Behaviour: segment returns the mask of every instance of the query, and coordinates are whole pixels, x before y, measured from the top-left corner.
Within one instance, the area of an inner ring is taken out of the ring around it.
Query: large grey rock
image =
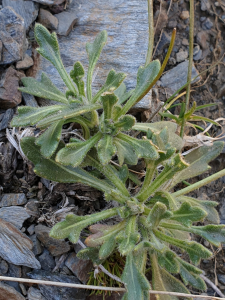
[[[13,8],[17,14],[18,14],[24,19],[26,30],[28,30],[30,26],[36,19],[38,15],[39,8],[39,4],[32,1],[16,0],[3,0],[2,2],[3,8],[7,6],[9,6]]]
[[[23,59],[26,48],[26,29],[24,19],[18,14],[15,11],[12,7],[6,5],[0,12],[0,39],[3,44],[2,57],[0,64],[9,64],[19,60]]]
[[[74,62],[79,60],[87,71],[88,64],[88,60],[85,46],[87,42],[92,42],[97,34],[103,30],[107,30],[108,34],[108,41],[102,52],[100,59],[97,65],[98,72],[93,84],[93,90],[96,91],[104,84],[108,73],[112,68],[119,72],[124,72],[128,74],[125,80],[128,90],[133,89],[136,85],[136,77],[139,66],[144,65],[148,44],[148,37],[147,39],[148,30],[147,1],[131,0],[132,1],[116,0],[112,1],[98,0],[91,0],[87,1],[79,0],[75,0],[67,11],[74,14],[78,21],[69,36],[59,38],[59,43],[62,59],[66,68],[67,72],[71,72]],[[46,72],[57,87],[65,91],[66,87],[53,66],[45,59],[41,57],[36,60],[39,62],[37,69],[35,66],[29,76],[33,76],[40,80],[42,71]],[[145,103],[144,109],[149,109],[151,106],[149,99],[143,103]]]
[[[6,221],[11,223],[18,228],[22,228],[23,224],[23,223],[26,219],[30,218],[30,216],[23,207],[15,206],[11,206],[9,207],[2,207],[0,210],[0,218]]]
[[[25,300],[25,298],[18,292],[12,287],[6,284],[0,282],[0,300]]]
[[[160,80],[162,84],[163,87],[165,88],[168,95],[171,95],[184,85],[187,81],[188,66],[189,62],[190,61],[186,60],[167,72]],[[198,75],[199,73],[193,64],[192,71],[192,79]],[[193,82],[197,82],[198,81],[202,78],[201,77],[197,77]]]

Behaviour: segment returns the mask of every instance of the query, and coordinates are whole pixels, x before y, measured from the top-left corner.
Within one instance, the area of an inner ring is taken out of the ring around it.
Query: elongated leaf
[[[117,134],[117,138],[128,143],[132,147],[139,158],[144,158],[148,159],[155,160],[159,157],[159,155],[155,147],[147,140],[139,140],[130,136],[126,135],[122,133]]]
[[[100,90],[93,98],[93,103],[95,103],[103,93],[108,92],[112,92],[118,88],[123,81],[125,79],[126,75],[125,73],[117,73],[112,69],[109,73],[107,77],[106,81],[104,85]]]
[[[87,78],[87,97],[90,102],[92,101],[92,95],[91,88],[93,72],[95,66],[98,60],[100,55],[103,48],[106,43],[107,39],[107,32],[105,31],[101,31],[96,37],[93,43],[87,43],[86,45],[86,49],[88,56],[89,60],[89,64]]]
[[[195,206],[196,207],[192,207],[188,202],[184,202],[179,209],[173,212],[173,216],[170,217],[171,220],[174,220],[188,227],[190,227],[192,224],[194,222],[203,220],[207,215],[207,212],[200,208]]]
[[[202,121],[211,123],[215,125],[220,126],[220,124],[215,121],[208,118],[202,116],[198,116],[192,115],[189,119],[189,121]]]
[[[73,80],[77,86],[79,93],[79,95],[81,95],[85,97],[85,93],[84,82],[82,79],[84,77],[85,73],[84,74],[84,69],[81,63],[79,61],[75,63],[73,69],[70,73],[70,75]]]
[[[135,123],[136,120],[135,117],[134,117],[130,115],[127,115],[120,117],[118,121],[114,123],[114,126],[118,128],[122,131],[126,131],[130,130]]]
[[[60,54],[56,33],[54,31],[51,35],[49,32],[45,27],[40,24],[36,23],[34,31],[35,37],[40,47],[36,49],[41,55],[52,63],[55,67],[63,80],[70,91],[72,91],[76,96],[77,92],[72,82],[63,65]]]
[[[72,143],[67,144],[65,148],[62,149],[57,153],[56,158],[56,162],[57,162],[63,165],[70,165],[74,167],[76,167],[80,165],[90,149],[99,141],[102,136],[102,132],[99,132],[91,138],[84,142],[80,142]]]
[[[100,99],[103,105],[104,117],[105,121],[107,119],[111,119],[111,117],[113,109],[114,103],[115,105],[118,100],[118,99],[114,94],[110,92],[111,93],[106,93],[101,96]]]
[[[14,117],[11,123],[11,126],[15,127],[31,125],[35,125],[35,124],[49,115],[57,112],[66,108],[62,105],[54,105],[52,106],[48,106],[39,108],[27,106],[24,106],[18,107],[18,116]]]
[[[131,97],[124,106],[120,114],[118,115],[120,116],[127,113],[132,106],[143,98],[146,94],[147,93],[150,86],[153,81],[158,74],[160,69],[160,64],[159,60],[154,60],[156,61],[153,61],[145,67],[139,67],[137,75],[137,84],[135,89]]]
[[[130,145],[129,143],[120,139],[115,138],[114,137],[113,142],[117,148],[117,154],[119,162],[120,165],[122,166],[124,162],[131,165],[136,165],[138,161],[138,157],[134,150]]]
[[[37,138],[35,143],[39,146],[41,147],[40,150],[41,154],[46,158],[50,158],[56,150],[58,146],[61,136],[62,128],[64,121],[62,120],[59,121],[54,123],[42,134]]]
[[[170,250],[168,250],[161,254],[159,253],[157,254],[158,258],[158,262],[161,267],[166,269],[169,273],[178,273],[180,270],[180,266],[176,259],[177,255],[172,251]]]
[[[97,146],[97,150],[99,159],[102,164],[105,165],[110,161],[112,157],[116,152],[116,148],[113,144],[113,137],[109,135],[105,134],[101,140],[99,142]]]
[[[191,165],[185,170],[174,176],[171,187],[182,181],[199,175],[205,172],[209,169],[208,163],[218,156],[221,152],[223,148],[223,142],[214,142],[212,146],[203,146],[197,149],[192,151],[192,152],[185,156],[185,161]]]
[[[116,89],[114,93],[115,93],[115,94],[118,98],[119,99],[118,103],[121,104],[122,104],[130,97],[134,90],[135,89],[129,90],[131,91],[126,92],[126,86],[123,82],[119,87],[119,88]]]
[[[225,225],[208,225],[204,226],[192,226],[191,228],[191,232],[200,236],[207,240],[214,245],[218,247],[222,244],[220,243],[225,243]]]
[[[157,202],[153,207],[148,215],[146,220],[150,227],[153,228],[158,227],[159,224],[162,219],[171,217],[172,213],[169,211],[167,211],[167,206],[159,202]]]
[[[149,300],[149,293],[148,293],[148,297],[147,299],[145,295],[144,297],[144,293],[148,292],[150,289],[151,288],[149,283],[145,276],[139,270],[135,264],[133,255],[129,254],[126,259],[126,262],[124,270],[121,278],[124,283],[125,283],[127,291],[126,295],[124,299],[135,300],[139,299],[142,300]]]

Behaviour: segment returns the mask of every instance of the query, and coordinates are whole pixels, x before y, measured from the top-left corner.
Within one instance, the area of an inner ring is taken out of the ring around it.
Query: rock
[[[36,100],[34,96],[33,95],[22,92],[22,98],[25,103],[26,106],[38,107],[37,101]]]
[[[225,285],[225,275],[221,274],[218,274],[217,277],[220,283],[224,285]]]
[[[33,247],[32,249],[35,256],[38,255],[40,255],[42,253],[43,249],[43,247],[38,239],[37,240],[36,234],[32,234],[34,235],[30,236],[30,238],[33,243]]]
[[[193,52],[193,59],[196,61],[201,59],[202,57],[202,50],[201,50],[199,45],[198,45],[194,47]]]
[[[38,15],[39,5],[39,4],[32,1],[16,0],[3,0],[2,2],[3,8],[7,6],[9,6],[13,8],[15,12],[23,18],[25,23],[26,30],[28,30],[30,26],[36,19]]]
[[[1,260],[0,265],[0,272],[1,276],[6,274],[8,271],[9,266],[8,265],[6,261],[5,260]]]
[[[9,124],[12,119],[14,114],[14,110],[10,108],[11,109],[7,109],[3,116],[3,117],[0,123],[0,131],[8,127]]]
[[[55,265],[55,261],[53,257],[52,257],[47,249],[44,249],[43,253],[39,256],[39,261],[41,265],[41,269],[45,270],[46,271],[52,271],[54,268],[56,264]]]
[[[28,290],[28,300],[46,300],[46,298],[44,298],[39,289],[32,287],[31,286]]]
[[[18,292],[12,287],[6,284],[0,282],[0,300],[25,300],[25,298]]]
[[[177,27],[177,21],[176,20],[172,20],[168,22],[168,28],[172,29]]]
[[[9,222],[15,226],[19,229],[21,229],[23,225],[23,222],[29,218],[30,218],[30,216],[23,207],[15,206],[12,206],[8,207],[4,207],[0,208],[0,218],[8,222]]]
[[[34,199],[30,199],[26,205],[25,204],[25,208],[28,214],[35,217],[39,217],[39,204],[38,200]]]
[[[209,42],[208,44],[209,37],[208,33],[205,31],[201,31],[197,33],[197,42],[202,48],[203,49],[205,50],[206,49],[209,47]]]
[[[73,273],[83,284],[86,284],[90,276],[89,275],[89,274],[93,268],[93,263],[89,260],[82,260],[78,258],[77,257],[75,253],[71,253],[65,262],[65,264]]]
[[[20,266],[17,266],[13,264],[9,264],[9,268],[8,272],[6,276],[11,277],[21,278],[21,273],[22,275],[21,268]],[[14,288],[19,292],[21,292],[21,290],[19,286],[19,283],[18,282],[6,281],[4,282],[6,283],[10,286]]]
[[[213,22],[208,18],[202,23],[202,29],[205,30],[210,30],[213,26]]]
[[[56,17],[58,20],[58,26],[57,33],[62,36],[66,36],[70,33],[78,19],[77,19],[75,14],[65,11],[56,15]]]
[[[180,52],[176,53],[176,60],[178,63],[183,61],[188,58],[188,52],[186,51],[178,51]]]
[[[38,3],[39,3],[43,5],[49,5],[49,6],[61,4],[62,3],[66,1],[64,0],[31,0]]]
[[[184,38],[182,41],[182,45],[187,46],[189,46],[189,42],[188,39]]]
[[[189,18],[189,11],[182,11],[180,15],[180,18],[183,20],[185,20]]]
[[[23,205],[27,203],[27,199],[25,194],[24,193],[21,193],[17,194],[4,194],[1,199],[0,206],[0,207],[4,207],[13,206]]]
[[[160,41],[156,50],[156,55],[158,55],[162,53],[163,49],[169,45],[170,43],[171,37],[165,32],[163,32],[161,37]]]
[[[177,66],[170,70],[164,75],[161,78],[162,86],[167,89],[166,90],[169,95],[171,95],[184,85],[187,81],[188,65],[189,61],[187,60],[177,65]],[[192,73],[192,78],[193,78],[199,74],[199,73],[193,64]],[[200,80],[202,78],[200,77],[198,78],[197,78],[192,82],[196,82]]]
[[[51,300],[85,300],[87,295],[86,291],[81,289],[69,288],[53,286],[39,285],[40,290],[42,294],[46,299]],[[71,283],[80,284],[80,282],[76,277],[72,276],[68,276],[60,274],[59,275],[54,273],[49,272],[40,270],[35,270],[27,274],[30,278],[39,280],[58,281],[56,282]]]
[[[54,16],[48,11],[46,10],[41,8],[39,14],[38,18],[38,22],[40,23],[47,28],[52,30],[56,30],[58,26],[58,19]]]
[[[211,6],[210,1],[211,0],[201,0],[201,9],[202,11],[206,11],[210,9]]]
[[[31,225],[27,228],[28,233],[31,235],[33,235],[35,231],[35,225],[33,224]]]
[[[19,80],[25,76],[11,67],[9,67],[3,74],[0,83],[0,107],[4,109],[12,108],[16,106],[21,103],[22,97],[21,93],[18,89],[19,85]]]
[[[16,65],[16,69],[18,69],[21,70],[19,69],[25,70],[31,67],[31,65],[32,67],[34,63],[32,58],[27,54],[25,54],[25,56],[23,60],[22,61],[18,61]]]
[[[24,19],[11,8],[8,6],[0,10],[0,39],[3,44],[2,57],[2,61],[1,59],[0,64],[10,64],[19,60],[23,59],[26,48],[26,29]]]
[[[53,256],[63,255],[61,254],[66,253],[70,250],[70,247],[68,243],[63,240],[58,240],[53,238],[49,236],[50,230],[50,228],[40,224],[39,225],[35,227],[35,232],[37,236],[37,237],[48,250]]]
[[[40,264],[35,257],[31,250],[33,246],[32,242],[26,235],[21,233],[17,228],[10,223],[0,219],[1,232],[0,233],[0,256],[5,260],[10,263],[17,265],[22,265],[33,268],[41,268]]]

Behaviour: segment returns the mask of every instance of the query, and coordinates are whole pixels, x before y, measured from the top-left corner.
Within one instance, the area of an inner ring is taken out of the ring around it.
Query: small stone
[[[0,207],[1,207],[18,206],[23,205],[27,203],[27,199],[25,194],[24,193],[20,193],[18,194],[5,194],[3,195],[0,203]]]
[[[31,235],[33,235],[35,231],[35,225],[33,224],[31,225],[27,228],[28,233]]]
[[[182,45],[187,46],[189,46],[189,42],[188,39],[184,38],[182,41]]]
[[[35,227],[35,232],[37,236],[37,237],[48,250],[53,256],[63,255],[61,254],[66,253],[70,250],[70,247],[68,243],[63,240],[61,240],[55,239],[49,236],[50,230],[50,228],[40,224],[39,225]]]
[[[38,200],[34,199],[30,199],[25,206],[25,208],[28,214],[35,217],[39,217],[39,204]]]
[[[47,300],[62,300],[66,299],[71,300],[85,300],[87,295],[87,293],[85,290],[73,288],[74,289],[63,287],[52,286],[40,285],[39,283],[39,287],[42,294]],[[58,281],[56,282],[71,283],[80,284],[80,281],[74,276],[68,276],[60,274],[52,273],[47,271],[39,270],[35,270],[27,274],[30,278],[39,280]]]
[[[3,44],[2,58],[0,64],[10,64],[22,59],[26,50],[26,29],[24,19],[18,14],[9,6],[8,6],[0,10],[0,22],[1,26],[0,35],[0,39]]]
[[[169,21],[168,24],[168,28],[172,29],[177,27],[177,21],[175,20],[173,21]]]
[[[172,57],[170,57],[168,61],[168,64],[171,65],[176,65],[176,59]],[[160,86],[158,81],[157,84],[159,86]]]
[[[68,257],[65,263],[65,264],[73,273],[83,284],[86,284],[90,276],[89,275],[93,267],[93,263],[89,260],[84,260],[77,258],[76,254],[75,253],[71,253]]]
[[[18,91],[19,86],[19,82],[22,77],[24,77],[24,75],[11,67],[9,67],[3,74],[0,83],[0,107],[3,109],[13,108],[14,107],[21,103],[22,99],[22,96],[20,91]]]
[[[182,11],[181,15],[180,13],[180,18],[184,20],[188,19],[189,17],[189,11]]]
[[[178,63],[183,61],[188,58],[188,52],[186,51],[178,51],[180,52],[176,53],[176,60]]]
[[[38,18],[38,22],[40,23],[47,28],[52,30],[56,30],[58,26],[58,19],[54,16],[48,11],[46,10],[41,8],[39,14]]]
[[[29,218],[30,218],[30,216],[23,207],[15,206],[11,206],[9,207],[4,207],[0,208],[0,218],[6,221],[11,223],[18,228],[22,228],[23,224],[23,222]]]
[[[25,300],[25,298],[18,292],[12,287],[6,284],[0,282],[0,299],[4,300],[8,299],[6,300]]]
[[[43,247],[38,239],[37,240],[36,234],[32,234],[34,235],[30,236],[30,240],[33,242],[33,246],[32,250],[35,256],[38,255],[40,255],[42,253],[43,249]]]
[[[194,47],[193,52],[193,59],[196,61],[201,59],[202,57],[202,50],[201,50],[199,45],[198,45]]]
[[[11,109],[7,109],[3,116],[3,117],[0,123],[0,131],[7,128],[9,124],[12,119],[14,114],[14,110],[10,108]]]
[[[209,47],[209,42],[208,44],[209,38],[209,36],[207,32],[205,31],[201,31],[197,33],[197,42],[202,48],[203,49],[205,50],[206,49]]]
[[[210,245],[210,243],[209,242],[205,240],[204,242],[204,246],[207,247],[211,246]]]
[[[22,61],[18,61],[16,65],[16,69],[23,70],[25,70],[31,67],[31,65],[32,67],[34,63],[32,58],[27,54],[25,54],[25,56],[23,60]]]
[[[210,9],[211,5],[209,0],[201,0],[201,9],[202,11],[206,11]]]
[[[19,284],[19,288],[20,288],[23,295],[26,296],[27,294],[26,288],[25,288],[24,284],[20,283]]]
[[[44,249],[43,253],[39,256],[39,261],[41,265],[41,269],[45,270],[46,271],[52,271],[54,268],[56,264],[55,265],[55,261],[53,257],[52,257],[47,249]]]
[[[2,1],[3,7],[9,6],[13,8],[15,12],[21,16],[24,20],[26,28],[26,30],[28,30],[31,24],[36,20],[37,16],[38,16],[39,4],[32,1],[14,0],[4,0]]]
[[[169,45],[171,40],[171,37],[165,32],[163,32],[161,37],[160,41],[156,50],[156,55],[158,55],[162,53],[163,49]]]
[[[220,283],[224,285],[225,285],[225,275],[219,274],[218,273],[217,277]]]
[[[9,268],[8,272],[6,276],[11,277],[13,277],[20,278],[22,274],[21,269],[21,267],[13,264],[9,264]],[[19,292],[21,292],[19,285],[19,282],[5,281],[5,283],[6,283],[10,286],[14,288]]]
[[[22,92],[22,98],[25,103],[26,106],[37,107],[38,107],[37,101],[36,100],[34,96],[30,94],[28,94],[24,92]]]
[[[0,264],[0,273],[1,275],[5,275],[8,271],[9,267],[6,261],[4,260],[2,260]]]
[[[77,21],[76,15],[73,13],[64,11],[64,12],[57,14],[56,17],[58,20],[58,27],[57,32],[59,35],[66,36],[70,33],[73,28],[73,27]]]
[[[29,300],[44,300],[47,298],[44,298],[44,297],[41,293],[39,289],[32,287],[31,286],[28,290],[28,295],[27,293],[28,299]]]
[[[213,26],[213,22],[208,18],[202,23],[202,29],[205,30],[210,30]]]

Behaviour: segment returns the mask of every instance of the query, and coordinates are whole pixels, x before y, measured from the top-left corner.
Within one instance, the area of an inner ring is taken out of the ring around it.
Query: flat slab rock
[[[124,72],[128,74],[125,80],[128,90],[136,86],[136,77],[139,66],[144,65],[148,44],[148,40],[146,37],[148,33],[148,29],[147,2],[136,0],[129,1],[119,0],[110,1],[100,0],[91,0],[87,1],[77,0],[72,2],[67,12],[72,13],[78,20],[70,34],[66,37],[60,37],[59,41],[61,56],[67,71],[70,72],[75,62],[80,61],[84,66],[86,71],[88,66],[88,60],[85,46],[87,42],[92,42],[97,34],[103,30],[107,30],[108,34],[108,41],[102,52],[100,59],[97,65],[98,72],[93,84],[94,92],[104,84],[108,73],[112,68],[118,72]],[[33,68],[29,75],[40,79],[42,71],[46,72],[56,86],[65,91],[65,86],[54,67],[45,59],[40,56],[38,68]],[[149,95],[147,101],[142,102],[142,108],[139,103],[139,109],[149,109],[151,106],[151,99]]]
[[[25,298],[17,291],[12,287],[6,284],[0,282],[0,300],[25,300]]]
[[[0,236],[0,256],[6,261],[15,265],[21,265],[37,269],[41,268],[39,261],[35,257],[32,251],[33,243],[26,235],[21,233],[17,228],[10,223],[0,219],[0,229],[1,227]],[[5,298],[6,300],[11,298]]]
[[[6,221],[11,223],[19,229],[21,229],[23,225],[23,222],[29,218],[31,217],[23,207],[15,206],[11,206],[9,207],[4,207],[0,208],[0,218]]]
[[[72,288],[59,287],[55,286],[39,285],[40,290],[42,294],[46,299],[51,300],[85,300],[87,295],[87,293],[85,290]],[[76,277],[59,274],[57,274],[45,271],[39,270],[35,270],[27,274],[29,278],[34,279],[41,280],[54,281],[67,283],[71,283],[80,284],[80,282]]]
[[[0,207],[16,206],[23,205],[27,203],[27,199],[25,194],[23,193],[14,194],[8,193],[10,194],[4,194],[1,199],[0,203]]]

